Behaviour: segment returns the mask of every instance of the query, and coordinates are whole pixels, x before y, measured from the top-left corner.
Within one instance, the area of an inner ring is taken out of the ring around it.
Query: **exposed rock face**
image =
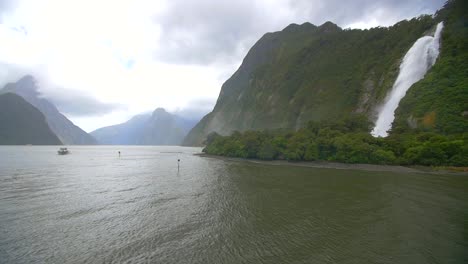
[[[26,101],[21,97],[12,93],[7,93],[0,95],[0,145],[23,145],[27,144],[40,145],[61,145],[62,143],[58,138],[51,130],[46,122],[44,115],[37,109]]]
[[[0,92],[1,93],[14,93],[24,98],[28,102],[38,109],[39,111],[43,113],[50,128],[59,138],[64,144],[71,145],[88,145],[97,144],[94,138],[74,124],[62,114],[58,110],[53,104],[46,99],[40,97],[36,83],[32,76],[26,76],[15,83],[8,83]]]

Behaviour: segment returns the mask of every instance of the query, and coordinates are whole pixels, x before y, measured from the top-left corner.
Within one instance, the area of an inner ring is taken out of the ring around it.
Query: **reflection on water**
[[[241,162],[232,162],[192,156],[201,149],[172,147],[137,147],[108,146],[104,147],[71,147],[72,155],[57,156],[55,147],[0,147],[0,263],[51,262],[55,263],[100,262],[217,263],[467,263],[468,257],[468,177],[451,175],[406,174],[271,166]],[[177,159],[181,160],[178,171]]]

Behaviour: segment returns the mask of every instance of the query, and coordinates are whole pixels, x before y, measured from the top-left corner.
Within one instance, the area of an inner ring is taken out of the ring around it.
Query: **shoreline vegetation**
[[[270,161],[305,162],[347,164],[367,164],[387,166],[397,166],[415,168],[425,171],[441,170],[446,171],[468,171],[468,142],[466,133],[447,135],[422,130],[416,131],[391,131],[388,137],[373,137],[370,133],[372,125],[365,115],[352,115],[339,120],[315,122],[310,122],[304,127],[296,131],[272,130],[239,132],[235,131],[229,136],[223,136],[214,132],[208,135],[205,142],[206,146],[201,152],[208,154],[228,157]]]
[[[383,172],[408,173],[418,173],[441,174],[455,174],[468,175],[468,167],[441,167],[413,166],[409,167],[398,165],[389,165],[367,164],[353,164],[325,161],[298,161],[276,160],[264,160],[244,158],[231,157],[202,153],[196,153],[195,156],[217,159],[225,161],[240,162],[247,162],[255,164],[274,166],[287,166],[300,167],[324,169],[353,170]]]

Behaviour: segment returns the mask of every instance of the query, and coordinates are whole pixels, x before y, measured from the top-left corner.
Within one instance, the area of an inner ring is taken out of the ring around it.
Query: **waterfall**
[[[407,91],[413,84],[422,79],[428,70],[434,65],[439,53],[440,37],[443,26],[443,22],[440,22],[437,26],[434,36],[425,36],[418,39],[406,54],[400,66],[399,74],[383,106],[379,112],[375,127],[371,133],[375,137],[385,137],[387,136],[395,117],[394,114],[397,107],[400,101],[405,95]]]

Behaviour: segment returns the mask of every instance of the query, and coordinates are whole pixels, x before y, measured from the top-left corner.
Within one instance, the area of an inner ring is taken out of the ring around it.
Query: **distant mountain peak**
[[[168,112],[163,108],[156,108],[151,115],[148,113],[135,116],[128,121],[124,123],[98,129],[90,133],[102,144],[135,145],[179,145],[185,136],[198,120],[194,121],[190,120],[186,120],[178,116]]]
[[[327,32],[340,31],[342,30],[339,26],[332,22],[328,21],[317,27],[323,32]]]
[[[169,113],[163,108],[158,108],[154,110],[152,114],[152,118],[154,119],[165,118],[170,118],[172,115]]]
[[[39,95],[37,83],[36,79],[32,76],[30,75],[26,75],[14,83],[9,83],[5,86],[4,91],[5,92],[10,92],[17,93],[21,95],[39,96],[37,95]]]
[[[31,75],[25,75],[25,76],[18,80],[17,83],[26,83],[33,84],[35,87],[36,82],[36,79]]]
[[[289,25],[281,31],[286,32],[296,32],[301,31],[312,30],[317,28],[318,27],[308,22],[306,22],[300,25],[295,23],[293,23]]]
[[[295,31],[300,27],[299,25],[295,23],[291,23],[291,24],[284,28],[283,31]]]
[[[163,108],[160,107],[156,108],[153,112],[153,114],[163,113],[167,113],[167,111]]]

